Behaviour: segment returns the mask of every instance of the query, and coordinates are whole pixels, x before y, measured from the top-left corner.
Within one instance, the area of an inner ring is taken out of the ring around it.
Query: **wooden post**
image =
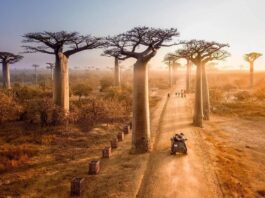
[[[131,129],[130,130],[130,125],[126,126],[123,128],[124,135],[125,134],[129,134]]]
[[[118,142],[117,138],[113,138],[115,139],[111,140],[110,145],[111,143],[111,148],[114,149],[118,147]]]
[[[124,132],[119,132],[117,136],[118,141],[123,141],[124,139]]]
[[[111,154],[111,147],[105,147],[102,151],[102,158],[110,158]]]
[[[95,175],[99,173],[100,169],[100,161],[98,160],[93,160],[89,162],[89,174],[91,175]]]
[[[80,196],[84,188],[84,183],[85,179],[80,177],[74,177],[71,181],[71,196]]]

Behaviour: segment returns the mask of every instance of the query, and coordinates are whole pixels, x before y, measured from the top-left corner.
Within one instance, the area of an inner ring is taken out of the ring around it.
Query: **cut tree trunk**
[[[253,88],[254,82],[254,63],[252,62],[250,62],[250,88]]]
[[[132,152],[137,153],[143,153],[148,151],[151,149],[150,138],[150,120],[149,105],[148,82],[148,73],[147,64],[144,62],[138,60],[135,64],[134,66],[134,70],[133,93],[133,118],[132,141]]]
[[[68,64],[68,58],[62,53],[58,53],[58,55],[56,55],[56,62],[54,74],[54,79],[53,84],[54,82],[53,89],[53,93],[54,103],[60,107],[67,112],[69,111],[69,83]]]
[[[10,78],[9,64],[7,63],[3,63],[3,69],[2,67],[3,77],[3,88],[6,89],[11,89]]]
[[[118,58],[115,57],[115,61],[114,76],[114,86],[119,87],[121,86],[120,70],[119,62]]]
[[[202,127],[203,113],[203,104],[202,87],[202,68],[201,64],[199,64],[197,65],[196,82],[195,99],[194,113],[193,124],[198,127]]]
[[[187,64],[186,77],[186,92],[189,93],[190,93],[190,88],[191,90],[190,86],[191,88],[191,63],[192,65],[191,61],[187,60]]]
[[[210,105],[209,92],[208,81],[205,65],[204,63],[202,66],[202,82],[203,98],[203,110],[204,120],[209,120],[210,118]]]

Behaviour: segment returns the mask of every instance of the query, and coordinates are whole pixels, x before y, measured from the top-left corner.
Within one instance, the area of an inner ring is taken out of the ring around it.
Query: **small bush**
[[[5,94],[0,92],[0,124],[5,121],[14,120],[16,120],[17,119],[19,114],[22,110],[22,107],[14,101],[14,98]]]
[[[251,98],[251,94],[247,91],[240,91],[236,93],[235,96],[239,102],[240,101],[247,100]]]

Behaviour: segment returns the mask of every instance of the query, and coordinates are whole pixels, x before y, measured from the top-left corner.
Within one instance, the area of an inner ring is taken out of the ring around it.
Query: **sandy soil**
[[[218,176],[222,188],[222,192],[228,197],[265,197],[265,132],[264,134],[265,126],[265,118],[252,118],[252,120],[246,120],[238,118],[221,117],[213,116],[210,122],[205,125],[204,133],[202,133],[202,136],[209,146],[209,152],[211,159],[214,163],[214,170]]]

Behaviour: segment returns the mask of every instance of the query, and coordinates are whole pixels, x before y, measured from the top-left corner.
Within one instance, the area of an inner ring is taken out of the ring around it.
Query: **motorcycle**
[[[185,138],[183,133],[179,133],[181,134],[175,134],[171,139],[171,153],[172,155],[178,153],[188,154],[187,153],[187,148],[185,142],[186,141],[188,140]]]

